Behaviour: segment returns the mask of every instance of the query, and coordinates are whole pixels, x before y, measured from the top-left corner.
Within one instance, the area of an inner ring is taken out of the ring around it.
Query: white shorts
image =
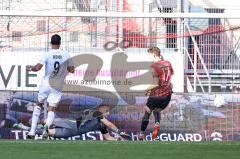
[[[61,92],[54,89],[48,86],[49,87],[45,86],[41,86],[39,89],[38,98],[38,102],[43,103],[44,103],[45,100],[47,100],[47,102],[48,102],[50,106],[56,107],[59,102],[61,99],[62,94]]]

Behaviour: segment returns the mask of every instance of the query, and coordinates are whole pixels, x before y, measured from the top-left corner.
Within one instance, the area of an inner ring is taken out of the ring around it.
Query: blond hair
[[[164,60],[163,55],[162,57],[161,52],[159,48],[155,46],[154,47],[150,47],[147,51],[149,53],[151,53],[158,57],[162,60]]]

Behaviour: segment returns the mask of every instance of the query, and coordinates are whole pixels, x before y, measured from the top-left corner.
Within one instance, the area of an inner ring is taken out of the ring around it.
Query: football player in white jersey
[[[33,111],[32,118],[31,128],[29,134],[28,133],[28,138],[34,138],[38,120],[45,100],[47,100],[48,104],[49,104],[46,122],[44,129],[43,138],[47,138],[48,136],[48,128],[52,125],[55,115],[55,109],[57,105],[61,99],[62,89],[63,84],[64,86],[64,80],[68,72],[73,73],[74,73],[74,66],[72,62],[71,61],[69,53],[60,49],[61,41],[61,37],[57,34],[56,34],[51,37],[51,45],[52,49],[44,54],[39,62],[34,66],[27,66],[27,70],[36,72],[41,70],[44,65],[45,67],[45,74],[43,78],[42,79],[39,89],[38,98],[38,102]],[[58,87],[53,86],[52,81],[50,85],[50,80],[55,78],[59,78],[55,81],[60,81],[60,83],[58,83]]]

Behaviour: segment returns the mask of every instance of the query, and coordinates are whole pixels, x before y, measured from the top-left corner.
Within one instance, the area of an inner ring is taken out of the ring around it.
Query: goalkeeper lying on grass
[[[91,119],[83,121],[82,118],[77,118],[75,121],[71,120],[66,120],[58,118],[55,119],[53,123],[54,127],[49,129],[48,130],[48,134],[50,137],[59,138],[66,138],[79,135],[84,134],[91,131],[99,131],[102,133],[105,140],[118,140],[131,139],[130,135],[126,134],[125,132],[121,132],[113,123],[109,121],[106,117],[109,113],[109,107],[107,106],[100,106],[98,110],[93,113],[93,117]],[[30,130],[30,127],[28,127],[20,123],[21,124],[14,124],[13,128],[16,128],[24,130]],[[37,134],[42,135],[43,129],[44,128],[37,128],[36,133]],[[109,134],[108,129],[109,129],[118,135],[114,137]]]

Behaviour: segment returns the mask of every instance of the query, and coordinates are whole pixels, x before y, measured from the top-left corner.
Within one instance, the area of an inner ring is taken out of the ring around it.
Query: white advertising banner
[[[105,52],[101,52],[93,53],[87,52],[76,54],[78,53],[70,54],[73,58],[77,56],[84,61],[80,65],[73,63],[77,66],[74,74],[70,74],[66,77],[65,84],[86,86],[100,90],[104,90],[114,92],[116,92],[116,84],[118,87],[118,91],[125,91],[121,90],[121,86],[128,86],[130,90],[140,91],[144,91],[148,86],[148,84],[137,85],[130,79],[136,78],[150,70],[140,68],[142,67],[140,62],[148,62],[148,53],[143,53],[127,52],[124,57],[125,61],[122,62],[118,60],[119,56],[115,56],[117,53]],[[30,91],[37,91],[42,78],[44,74],[44,68],[38,72],[32,72],[26,71],[26,65],[35,65],[39,61],[41,57],[44,52],[4,52],[0,54],[0,90],[7,90]],[[174,52],[170,53],[163,53],[164,58],[171,62],[174,70],[174,74],[172,80],[173,88],[174,92],[183,92],[184,88],[184,69],[183,54],[179,52]],[[128,67],[125,67],[126,64],[130,66],[133,63],[139,63],[139,69],[132,70],[128,70]],[[102,61],[101,66],[96,64],[96,68],[92,69],[87,68],[90,64],[94,66],[96,61]],[[86,75],[89,77],[97,77],[92,80],[88,80],[84,79],[84,75]],[[120,79],[117,77],[123,77],[124,80],[113,80],[116,79]],[[113,64],[117,61],[118,65]],[[89,59],[85,57],[90,55]],[[86,90],[78,90],[81,91],[88,91]]]

